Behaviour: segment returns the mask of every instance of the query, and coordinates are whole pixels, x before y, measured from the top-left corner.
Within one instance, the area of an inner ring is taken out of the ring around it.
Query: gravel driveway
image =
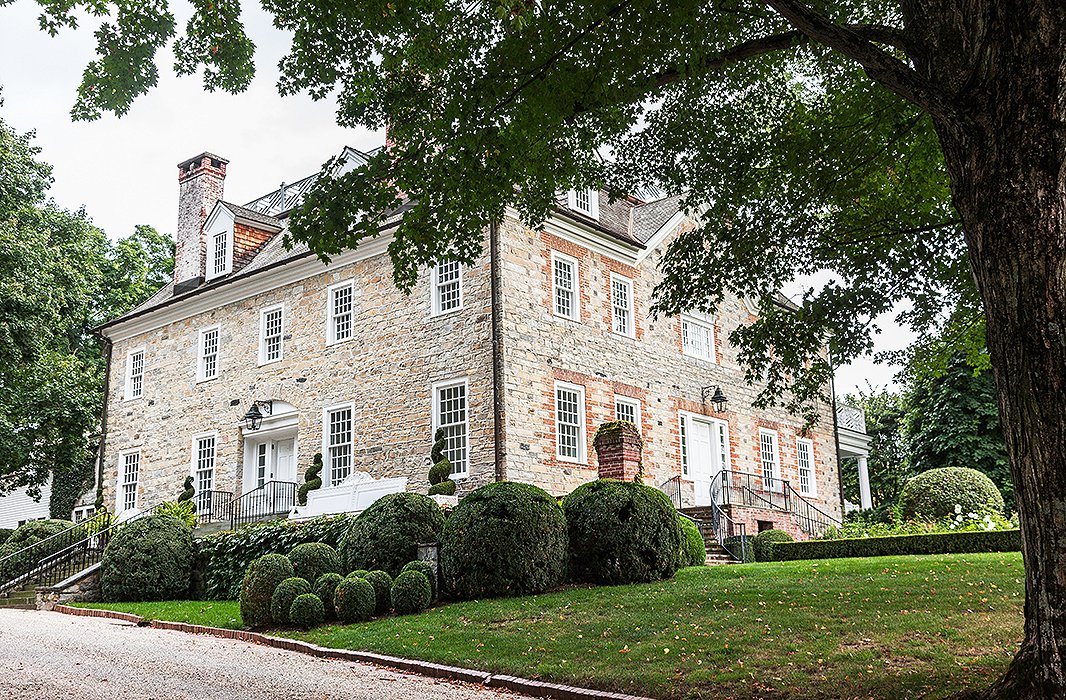
[[[0,609],[0,698],[43,700],[257,700],[262,699],[299,700],[365,699],[448,700],[475,698],[482,700],[512,700],[522,696],[461,683],[433,679],[351,662],[317,659],[307,655],[237,641],[143,627],[115,620],[65,615],[58,613]]]

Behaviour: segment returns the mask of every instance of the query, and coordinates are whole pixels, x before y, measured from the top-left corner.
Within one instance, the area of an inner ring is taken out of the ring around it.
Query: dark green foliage
[[[868,466],[871,494],[874,507],[883,511],[895,506],[904,483],[915,473],[908,462],[906,442],[903,433],[909,407],[908,403],[902,395],[885,389],[871,390],[844,397],[842,404],[862,408],[865,415],[866,433],[870,439]],[[845,498],[856,505],[860,502],[857,464],[853,458],[842,461],[840,472]]]
[[[321,599],[316,594],[300,594],[293,600],[288,613],[289,622],[295,626],[308,630],[320,625],[325,620],[325,607]]]
[[[277,625],[285,625],[290,623],[289,612],[295,599],[299,596],[312,593],[311,585],[307,580],[301,577],[290,577],[281,581],[272,593],[270,606],[272,622]]]
[[[432,600],[432,588],[429,580],[421,571],[409,570],[401,573],[396,578],[391,587],[391,603],[394,610],[401,615],[418,613],[426,609]]]
[[[473,599],[502,596],[525,595],[544,591],[559,585],[565,578],[567,555],[566,521],[556,500],[543,490],[531,485],[512,482],[500,482],[483,486],[463,498],[447,521],[441,534],[440,563],[447,590],[460,599]],[[674,554],[676,560],[677,540],[675,531]]]
[[[405,565],[401,572],[410,570],[421,571],[431,583],[433,600],[437,599],[437,577],[433,567],[429,562],[421,560],[413,560]]]
[[[178,519],[163,515],[156,515],[129,522],[118,529],[105,549],[100,569],[100,585],[104,599],[112,601],[148,601],[184,599],[188,597],[195,552],[191,528]]]
[[[700,566],[705,564],[707,555],[706,545],[703,537],[695,523],[690,519],[683,517],[678,517],[681,528],[681,546],[679,566]]]
[[[389,574],[383,571],[375,570],[367,573],[364,578],[373,586],[375,593],[375,615],[381,615],[388,613],[390,606],[390,591],[393,580]]]
[[[918,555],[1021,551],[1020,530],[1004,530],[987,532],[977,531],[853,539],[821,540],[773,544],[772,551],[774,561],[903,555]]]
[[[314,592],[320,599],[324,606],[326,620],[335,618],[335,612],[334,599],[336,586],[345,578],[339,574],[333,572],[320,575],[314,584]]]
[[[397,574],[405,563],[415,558],[417,544],[437,541],[444,524],[444,516],[439,506],[425,495],[406,492],[389,494],[377,500],[365,511],[357,517],[340,544],[339,549],[346,569],[380,569],[392,575]]]
[[[365,578],[369,572],[364,569],[358,569],[348,573],[346,578]]]
[[[209,558],[206,575],[208,598],[234,600],[240,593],[242,580],[251,562],[266,554],[285,554],[299,544],[307,542],[320,542],[336,548],[338,540],[354,520],[354,516],[340,515],[322,517],[300,522],[281,520],[246,526],[234,531],[221,532],[200,540],[201,548]]]
[[[795,539],[788,533],[780,530],[772,529],[760,532],[754,537],[753,544],[754,557],[756,562],[765,562],[773,560],[772,554],[774,543],[783,542],[791,542]]]
[[[322,484],[320,474],[323,467],[323,459],[321,453],[316,453],[310,466],[305,474],[305,482],[301,484],[298,490],[299,505],[306,505],[307,501],[307,495],[309,491],[316,490],[320,488]]]
[[[926,471],[906,482],[900,497],[900,508],[905,519],[922,518],[937,520],[956,515],[960,506],[962,514],[982,513],[990,509],[1001,513],[1004,507],[1004,500],[995,485],[987,476],[973,469],[954,467],[948,467]]]
[[[95,474],[95,463],[89,459],[81,464],[66,470],[58,470],[53,473],[49,503],[49,514],[51,518],[62,519],[70,518],[75,504],[82,495],[93,486]]]
[[[177,500],[179,502],[191,501],[195,495],[195,491],[193,485],[193,476],[187,476],[183,483],[183,489]]]
[[[429,495],[454,495],[456,490],[456,483],[451,479],[452,465],[444,454],[446,446],[446,436],[443,428],[438,428],[434,436],[434,442],[431,452],[432,465],[429,472],[429,480],[430,484]]]
[[[444,495],[448,496],[455,495],[456,491],[456,485],[453,480],[447,479],[440,483],[431,485],[428,491],[428,495]]]
[[[38,520],[26,523],[13,531],[0,547],[0,561],[43,540],[73,527],[73,523],[68,520]],[[8,560],[0,564],[0,582],[5,582],[24,573],[41,559],[59,550],[61,544],[57,541],[54,546],[42,546],[41,548]]]
[[[310,582],[315,581],[324,573],[341,573],[342,569],[339,556],[334,548],[321,542],[309,542],[297,545],[287,554],[293,565],[296,576],[301,577]]]
[[[370,619],[376,609],[376,599],[374,587],[370,582],[362,578],[346,578],[336,585],[334,602],[337,619],[344,623],[360,622]]]
[[[293,577],[293,566],[286,556],[278,554],[269,554],[257,558],[248,568],[242,583],[240,593],[240,609],[241,617],[247,627],[256,628],[268,625],[271,621],[271,602],[274,591],[283,580]]]
[[[2,546],[9,538],[14,531],[14,529],[6,528],[0,528],[0,546]]]
[[[665,494],[649,486],[610,479],[601,479],[584,484],[573,491],[564,501],[570,544],[570,575],[574,580],[606,584],[645,582],[673,577],[678,567],[681,538],[677,512]]]
[[[737,535],[728,537],[722,543],[724,548],[744,563],[751,563],[755,561],[754,550],[754,536],[750,535],[741,536]]]

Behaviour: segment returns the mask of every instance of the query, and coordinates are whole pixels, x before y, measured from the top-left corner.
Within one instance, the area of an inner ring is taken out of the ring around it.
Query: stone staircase
[[[712,513],[712,508],[708,506],[683,508],[680,512],[692,518],[698,522],[698,528],[704,540],[707,551],[706,565],[718,565],[739,563],[727,552],[717,540],[711,525]]]
[[[37,598],[35,583],[30,583],[0,596],[0,609],[16,609],[35,610]]]

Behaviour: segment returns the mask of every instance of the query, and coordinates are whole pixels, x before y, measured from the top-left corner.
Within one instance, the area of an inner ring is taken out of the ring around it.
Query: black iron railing
[[[230,511],[230,524],[232,529],[260,520],[289,513],[296,504],[298,485],[292,482],[271,481],[258,488],[244,494],[231,502]]]
[[[197,507],[196,515],[198,524],[205,525],[213,523],[224,522],[228,523],[231,519],[234,500],[233,492],[213,490],[208,490],[197,493],[195,499]]]
[[[711,493],[712,503],[723,506],[734,505],[783,511],[791,514],[799,528],[812,537],[819,537],[831,526],[841,524],[838,520],[819,509],[792,487],[789,481],[740,472],[730,471],[722,471],[712,480]]]
[[[799,528],[812,537],[822,537],[830,527],[840,526],[842,522],[829,515],[807,500],[803,496],[787,485],[790,495],[791,512]]]
[[[681,495],[681,476],[679,475],[668,480],[659,486],[659,489],[665,493],[674,505],[676,509],[680,510],[682,506]]]
[[[712,479],[710,488],[711,500],[711,525],[715,538],[728,553],[737,561],[746,562],[750,560],[749,544],[745,524],[731,519],[721,507],[723,493],[729,490],[729,472],[722,471]]]

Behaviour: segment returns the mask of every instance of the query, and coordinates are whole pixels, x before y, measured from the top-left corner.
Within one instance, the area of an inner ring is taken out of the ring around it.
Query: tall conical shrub
[[[431,453],[432,466],[429,472],[429,480],[430,484],[429,495],[455,495],[456,485],[450,478],[452,471],[452,465],[444,454],[446,443],[445,432],[443,428],[438,428],[434,437],[434,442]]]
[[[177,499],[178,503],[187,502],[185,501],[192,502],[193,511],[195,513],[196,505],[193,499],[195,492],[193,485],[193,476],[187,476],[184,481],[183,486],[183,490]]]
[[[306,505],[308,492],[320,488],[322,484],[320,474],[323,467],[323,458],[321,453],[315,453],[312,464],[305,474],[305,483],[300,486],[298,492],[299,505]]]

